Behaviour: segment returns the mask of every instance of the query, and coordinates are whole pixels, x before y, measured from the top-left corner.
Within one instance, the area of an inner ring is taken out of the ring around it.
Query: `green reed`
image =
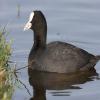
[[[3,30],[1,31],[0,32],[0,100],[11,100],[12,95],[13,91],[13,87],[12,83],[14,82],[10,82],[13,80],[9,80],[11,77],[12,76],[11,73],[9,73],[11,69],[9,66],[9,59],[11,55],[11,43],[7,42],[6,40],[7,32]]]

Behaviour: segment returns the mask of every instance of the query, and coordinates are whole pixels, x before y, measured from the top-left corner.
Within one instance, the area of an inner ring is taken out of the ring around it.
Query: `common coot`
[[[99,59],[100,61],[100,56],[96,56],[91,54],[86,51],[75,46],[71,44],[65,43],[66,42],[55,41],[48,44],[46,44],[47,30],[47,23],[45,17],[41,11],[36,11],[38,10],[31,12],[29,19],[29,20],[26,25],[25,24],[24,30],[28,30],[29,29],[33,30],[34,34],[34,42],[31,50],[29,56],[28,63],[30,67],[31,68],[35,70],[42,71],[52,72],[63,73],[68,73],[73,72],[89,70],[90,71],[95,68],[94,67],[98,61]]]

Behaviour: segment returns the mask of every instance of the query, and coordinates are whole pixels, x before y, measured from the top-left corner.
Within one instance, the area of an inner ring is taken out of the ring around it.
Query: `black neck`
[[[41,48],[41,47],[45,48],[46,46],[46,34],[48,34],[44,31],[47,31],[42,29],[40,32],[38,30],[34,31],[34,47],[37,48]]]
[[[47,25],[46,20],[44,16],[40,11],[35,11],[37,12],[33,12],[35,13],[34,20],[32,20],[32,27],[31,28],[34,32],[34,47],[37,48],[46,47],[46,41],[47,29]]]

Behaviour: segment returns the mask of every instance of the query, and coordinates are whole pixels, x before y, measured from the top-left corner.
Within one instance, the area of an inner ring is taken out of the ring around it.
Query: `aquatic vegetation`
[[[0,100],[11,100],[12,95],[13,91],[13,84],[12,86],[13,83],[11,79],[10,81],[12,74],[8,73],[12,70],[11,69],[9,65],[9,59],[11,55],[11,43],[10,43],[6,41],[6,37],[7,35],[5,31],[0,31]]]
[[[3,35],[1,31],[0,33],[0,68],[5,67],[3,66],[7,67],[8,65],[8,63],[7,63],[11,54],[11,46],[6,40],[4,34]]]
[[[21,10],[21,5],[19,4],[17,4],[17,18],[20,18]]]

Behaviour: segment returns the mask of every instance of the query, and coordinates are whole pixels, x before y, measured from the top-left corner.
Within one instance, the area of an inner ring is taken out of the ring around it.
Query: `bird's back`
[[[58,42],[53,42],[48,44],[46,49],[42,50],[42,53],[41,50],[39,52],[37,56],[36,52],[34,58],[36,61],[36,65],[35,69],[42,71],[57,72],[61,73],[65,73],[74,72],[85,66],[85,65],[89,63],[89,61],[95,57],[96,56],[94,56],[91,54],[90,54],[87,52],[77,47],[67,43],[61,42],[60,42],[56,41]]]

